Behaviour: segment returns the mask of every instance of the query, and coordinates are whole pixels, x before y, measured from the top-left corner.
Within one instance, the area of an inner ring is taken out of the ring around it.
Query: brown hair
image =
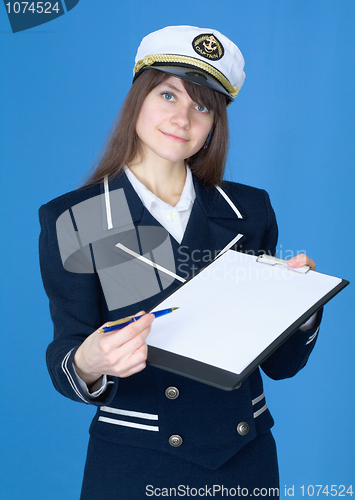
[[[141,108],[146,97],[151,90],[171,76],[160,71],[150,69],[143,72],[134,82],[123,104],[119,114],[113,125],[103,148],[103,152],[98,162],[88,174],[85,186],[101,182],[106,175],[111,178],[123,173],[124,166],[129,164],[136,158],[137,154],[142,154],[139,138],[136,133],[136,125]],[[222,180],[228,151],[228,144],[229,138],[225,96],[206,88],[187,81],[182,80],[185,88],[192,100],[198,104],[205,106],[214,113],[214,122],[212,136],[207,148],[203,148],[187,160],[189,166],[192,172],[201,182],[210,187],[220,184]]]

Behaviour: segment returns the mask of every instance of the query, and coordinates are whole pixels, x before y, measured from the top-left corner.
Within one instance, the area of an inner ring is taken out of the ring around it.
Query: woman
[[[147,351],[146,339],[154,317],[150,313],[121,330],[106,335],[97,331],[106,322],[149,310],[180,285],[182,279],[193,275],[225,247],[256,254],[263,252],[274,254],[277,241],[277,224],[268,196],[264,191],[222,180],[227,153],[228,131],[226,108],[238,93],[244,81],[244,60],[238,48],[218,31],[187,26],[176,26],[157,31],[144,38],[137,52],[134,81],[100,163],[84,187],[54,200],[40,209],[41,228],[40,251],[43,282],[49,297],[55,337],[47,352],[48,367],[55,387],[66,397],[98,406],[92,426],[81,499],[137,499],[149,496],[261,496],[275,498],[278,485],[278,471],[275,445],[270,430],[274,423],[266,403],[259,370],[255,370],[235,391],[228,392],[146,365]],[[262,364],[262,369],[274,379],[293,376],[305,365],[317,335],[320,319],[320,314],[300,329]],[[146,255],[168,271],[162,273],[138,260],[137,255]],[[314,270],[314,262],[305,255],[299,255],[288,262],[293,266],[310,265]],[[244,236],[236,243],[238,233]]]

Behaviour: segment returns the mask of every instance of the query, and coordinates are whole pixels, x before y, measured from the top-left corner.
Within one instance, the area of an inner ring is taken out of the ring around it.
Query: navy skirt
[[[270,431],[253,440],[220,468],[212,470],[159,451],[119,445],[91,437],[89,443],[81,496],[81,500],[136,500],[160,497],[231,498],[246,497],[278,498],[279,477],[275,441]]]

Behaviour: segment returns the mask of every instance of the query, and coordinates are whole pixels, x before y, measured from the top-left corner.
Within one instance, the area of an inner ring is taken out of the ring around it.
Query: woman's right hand
[[[96,331],[86,338],[76,352],[74,358],[75,369],[79,377],[90,387],[105,374],[122,378],[127,377],[144,369],[146,365],[147,353],[147,348],[146,339],[150,331],[151,324],[155,318],[153,314],[146,314],[142,311],[136,315],[144,314],[144,316],[138,320],[119,330],[107,333],[99,333]]]

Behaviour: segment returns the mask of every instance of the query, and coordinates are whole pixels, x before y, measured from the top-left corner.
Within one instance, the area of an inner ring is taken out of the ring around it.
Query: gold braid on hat
[[[173,63],[179,63],[185,65],[197,67],[213,77],[216,80],[225,88],[230,96],[234,99],[239,94],[239,87],[233,86],[223,74],[211,65],[198,59],[186,56],[163,54],[157,54],[155,55],[150,55],[146,56],[135,64],[134,72],[137,73],[146,66],[151,66],[157,63],[169,63],[169,67],[171,67]]]

